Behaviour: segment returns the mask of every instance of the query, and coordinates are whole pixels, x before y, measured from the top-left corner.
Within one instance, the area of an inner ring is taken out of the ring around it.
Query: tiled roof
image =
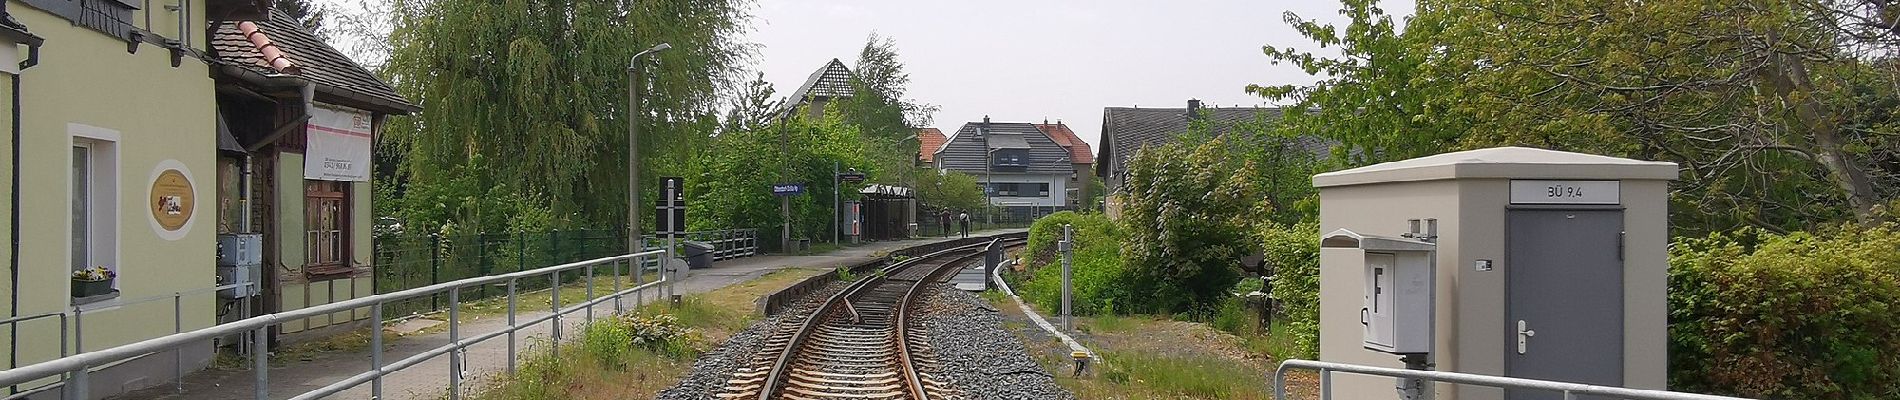
[[[1054,124],[1037,124],[1035,126],[1057,143],[1070,151],[1072,162],[1076,164],[1094,164],[1094,157],[1092,147],[1077,135],[1065,124],[1059,121]]]
[[[921,128],[918,133],[918,137],[920,144],[919,156],[922,162],[928,163],[933,161],[934,153],[944,144],[946,137],[936,128]]]
[[[1106,178],[1118,176],[1129,158],[1143,146],[1156,146],[1174,141],[1178,135],[1189,130],[1188,108],[1151,108],[1107,107],[1104,111],[1100,142],[1101,148],[1096,166],[1097,174]],[[1211,120],[1216,134],[1223,132],[1240,122],[1274,120],[1280,118],[1282,110],[1278,108],[1231,107],[1227,108],[1201,108]],[[1308,153],[1321,157],[1329,156],[1333,142],[1313,136],[1302,136],[1289,140],[1285,145],[1301,149]],[[1117,182],[1112,179],[1108,181],[1112,187]]]
[[[257,30],[265,34],[297,69],[291,72],[316,84],[318,91],[356,101],[363,104],[344,104],[391,113],[407,113],[417,111],[421,108],[405,99],[386,83],[319,38],[302,28],[295,19],[280,11],[273,10],[268,20],[256,22]],[[237,20],[218,23],[210,41],[212,51],[219,62],[267,75],[286,74],[273,68],[256,43],[246,37]]]
[[[789,103],[797,103],[805,101],[807,97],[820,98],[851,97],[854,93],[850,84],[851,72],[840,60],[833,58],[824,66],[813,72],[805,82],[791,95]]]

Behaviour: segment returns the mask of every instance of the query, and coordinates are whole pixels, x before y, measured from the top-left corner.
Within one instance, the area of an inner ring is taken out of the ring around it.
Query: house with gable
[[[1014,122],[992,122],[986,116],[983,121],[966,123],[943,142],[930,157],[932,166],[940,170],[961,172],[972,175],[984,188],[988,201],[1013,218],[1023,220],[1069,208],[1067,188],[1074,171],[1070,150],[1060,145],[1035,124]]]
[[[217,109],[221,118],[218,165],[220,218],[216,229],[227,241],[242,237],[260,242],[262,267],[255,271],[260,288],[249,300],[251,308],[269,314],[373,295],[371,177],[373,140],[382,132],[386,116],[414,114],[421,108],[398,94],[392,87],[301,26],[295,18],[274,10],[268,19],[253,21],[218,21],[210,37],[217,87]],[[365,309],[309,318],[276,326],[272,338],[295,340],[361,324],[370,316]]]

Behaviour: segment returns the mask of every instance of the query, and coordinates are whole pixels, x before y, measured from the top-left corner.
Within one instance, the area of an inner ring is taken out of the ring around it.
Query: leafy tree
[[[1203,141],[1185,141],[1141,149],[1130,159],[1124,190],[1122,223],[1126,226],[1126,241],[1122,253],[1131,274],[1134,298],[1151,299],[1150,304],[1130,305],[1129,310],[1179,312],[1217,303],[1241,277],[1240,258],[1253,253],[1259,246],[1252,238],[1254,227],[1268,211],[1259,182],[1252,178],[1258,173],[1253,161],[1236,156],[1238,146],[1224,135]]]
[[[1879,71],[1900,37],[1889,31],[1863,29],[1870,12],[1867,3],[1814,0],[1777,0],[1706,2],[1682,0],[1616,4],[1589,1],[1453,0],[1423,2],[1401,31],[1373,0],[1343,0],[1341,12],[1352,20],[1344,26],[1322,24],[1288,13],[1286,20],[1320,47],[1337,47],[1338,57],[1290,48],[1265,48],[1271,61],[1296,65],[1325,78],[1315,85],[1251,86],[1249,90],[1273,100],[1293,102],[1286,120],[1289,130],[1318,133],[1344,144],[1335,154],[1353,164],[1405,158],[1463,148],[1518,145],[1677,162],[1685,166],[1681,184],[1673,197],[1678,225],[1699,232],[1750,224],[1783,231],[1840,219],[1875,220],[1875,208],[1900,192],[1892,108],[1900,75]]]
[[[467,188],[460,196],[516,198],[551,215],[555,227],[597,227],[618,225],[626,220],[626,122],[629,57],[662,41],[674,48],[644,58],[641,157],[643,199],[657,198],[656,177],[687,174],[693,154],[707,147],[718,126],[716,101],[719,90],[732,86],[750,46],[740,41],[747,3],[743,0],[667,0],[632,2],[489,1],[471,0],[399,0],[393,5],[390,55],[384,72],[401,93],[426,107],[415,117],[391,119],[381,151],[402,159],[388,184],[402,188],[398,196],[436,186]],[[498,214],[489,210],[466,211],[459,208],[485,206],[478,203],[443,203],[453,210],[437,216],[459,219]],[[497,217],[461,221],[490,231],[506,225]]]
[[[917,179],[917,199],[924,207],[953,210],[972,210],[982,207],[985,202],[984,194],[975,177],[965,173],[954,171],[939,171],[925,168]]]
[[[791,197],[792,231],[793,237],[830,238],[833,181],[831,175],[835,164],[858,169],[872,176],[880,172],[870,159],[858,127],[844,123],[834,112],[816,120],[804,118],[805,113],[794,113],[793,117],[760,129],[723,132],[712,144],[715,151],[707,152],[694,162],[694,179],[688,179],[687,194],[694,210],[689,222],[689,229],[724,229],[734,227],[776,227],[783,222],[779,198],[771,194],[770,185],[781,182],[798,182],[807,184],[807,194]],[[787,165],[788,176],[782,179],[771,173],[760,173],[761,167]],[[855,193],[861,185],[846,182],[839,188],[846,193]]]

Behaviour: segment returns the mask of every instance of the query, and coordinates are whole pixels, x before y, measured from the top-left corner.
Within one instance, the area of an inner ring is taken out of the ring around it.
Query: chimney
[[[1186,108],[1187,118],[1190,120],[1198,119],[1200,117],[1200,113],[1202,109],[1202,104],[1200,100],[1196,99],[1190,99]]]

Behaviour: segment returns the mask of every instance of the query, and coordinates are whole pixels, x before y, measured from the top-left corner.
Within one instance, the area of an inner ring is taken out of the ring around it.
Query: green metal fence
[[[455,280],[530,269],[627,253],[625,236],[617,229],[561,230],[544,232],[460,235],[386,235],[375,238],[375,292],[381,294]],[[416,298],[387,304],[385,315],[392,318],[444,309],[446,296],[436,295],[425,298]],[[464,302],[502,294],[501,289],[484,286],[463,289],[459,296]],[[519,284],[522,290],[546,289],[552,283],[550,278],[523,279]],[[561,275],[560,280],[565,283],[580,278],[577,273]]]

